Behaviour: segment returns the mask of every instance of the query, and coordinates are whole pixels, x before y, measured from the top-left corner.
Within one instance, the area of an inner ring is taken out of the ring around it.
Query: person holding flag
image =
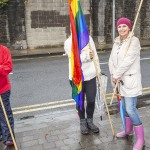
[[[82,109],[80,106],[77,106],[77,110],[79,115],[80,121],[80,125],[81,133],[84,134],[89,134],[89,130],[90,128],[92,132],[97,133],[99,132],[99,128],[93,123],[93,117],[95,106],[96,88],[96,72],[94,64],[92,59],[95,58],[95,59],[97,63],[97,67],[100,73],[99,61],[95,46],[94,42],[91,36],[89,38],[90,40],[88,44],[83,48],[80,55],[80,59],[82,64],[81,68],[83,73],[84,79],[84,80],[82,83],[83,101]],[[72,39],[72,35],[65,41],[64,46],[65,52],[68,56],[69,60],[69,78],[71,86],[72,86],[73,82],[72,83],[71,68],[71,51]],[[87,104],[85,109],[85,102],[84,104],[85,97],[86,95],[86,102]],[[89,44],[92,45],[89,48]],[[90,48],[91,47],[91,50]]]
[[[125,119],[126,131],[123,130],[115,135],[119,138],[120,137],[124,137],[127,135],[133,134],[133,127],[136,137],[136,142],[133,148],[133,150],[141,150],[143,147],[145,142],[144,141],[144,131],[141,119],[140,118],[136,108],[137,102],[137,96],[142,95],[141,73],[140,66],[140,52],[141,48],[140,43],[138,38],[133,35],[130,35],[130,31],[132,27],[131,25],[131,21],[127,18],[120,18],[117,22],[117,28],[119,35],[114,41],[113,47],[111,53],[109,60],[109,68],[111,76],[111,78],[113,82],[111,83],[116,83],[121,81],[123,84],[119,83],[119,89],[118,89],[121,96],[121,100],[124,107],[125,113]]]
[[[12,63],[11,54],[8,48],[4,46],[0,45],[0,95],[6,111],[6,113],[8,117],[13,134],[14,134],[14,120],[12,111],[10,103],[10,95],[11,85],[8,76],[9,74],[12,70]],[[5,145],[8,146],[10,145],[14,145],[6,120],[2,107],[2,105],[0,105],[0,141],[3,140]]]
[[[95,46],[93,40],[89,35],[88,30],[84,16],[81,9],[80,0],[69,0],[68,3],[69,1],[70,18],[71,36],[65,41],[64,46],[65,51],[68,56],[69,60],[69,78],[71,83],[72,89],[72,98],[75,100],[80,120],[80,125],[81,133],[84,134],[89,134],[89,129],[90,129],[95,133],[99,133],[99,129],[93,122],[93,116],[95,107],[96,87],[96,77],[97,75],[96,73],[97,69],[99,74],[100,72],[99,61]],[[85,95],[87,104],[85,109]]]

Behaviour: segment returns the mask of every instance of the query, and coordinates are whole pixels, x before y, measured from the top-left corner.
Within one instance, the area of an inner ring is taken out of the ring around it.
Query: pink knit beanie
[[[131,29],[132,28],[131,21],[127,18],[122,18],[118,19],[117,23],[117,27],[121,24],[125,24]]]

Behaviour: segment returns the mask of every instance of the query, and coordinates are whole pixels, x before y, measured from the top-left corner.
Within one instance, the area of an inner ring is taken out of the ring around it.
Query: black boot
[[[87,125],[88,129],[89,129],[94,133],[99,133],[99,129],[93,122],[93,118],[87,118]]]
[[[82,134],[85,135],[89,134],[89,131],[88,131],[86,119],[80,119],[80,129]]]

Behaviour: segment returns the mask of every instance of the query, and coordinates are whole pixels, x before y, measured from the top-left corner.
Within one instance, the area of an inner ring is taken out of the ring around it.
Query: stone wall
[[[28,4],[27,2],[26,9],[26,28],[27,38],[28,48],[51,47],[62,46],[64,43],[64,41],[70,33],[69,24],[69,15],[68,0],[57,0],[53,1],[47,0],[30,0]],[[89,9],[89,3],[87,3],[87,0],[82,0],[82,3],[84,7],[84,12],[85,16],[88,16],[90,12],[88,11]]]
[[[140,34],[143,40],[145,40],[150,39],[150,0],[145,0],[143,3],[143,5],[141,15],[141,34]]]
[[[109,43],[113,42],[112,37],[112,15],[113,10],[112,5],[113,7],[113,1],[107,0],[94,0],[93,3],[93,21],[94,25],[93,29],[94,37],[95,41],[100,44]],[[137,21],[135,30],[134,31],[136,36],[140,38],[141,41],[147,41],[148,44],[150,40],[150,6],[150,0],[144,0],[143,3],[141,11],[139,17]],[[115,8],[115,13],[116,21],[114,22],[117,22],[117,19],[121,17],[128,17],[131,21],[133,25],[134,21],[137,11],[139,6],[140,0],[133,1],[131,0],[115,0],[116,7]],[[116,36],[117,36],[117,31],[115,32]]]
[[[63,46],[64,41],[70,34],[69,23],[70,25],[69,15],[68,0],[26,0],[27,2],[25,5],[24,0],[9,0],[8,7],[2,12],[0,9],[0,42],[12,47],[12,49],[26,49],[27,47],[30,49],[45,47],[58,47]],[[96,45],[107,44],[112,43],[112,10],[113,12],[112,5],[113,0],[80,0],[83,12],[85,16],[90,33],[94,38]],[[150,0],[144,0],[140,14],[136,26],[135,33],[140,39],[144,44],[145,40],[148,44],[150,40]],[[130,18],[133,24],[139,5],[140,0],[132,1],[134,0],[115,0],[116,4],[115,14],[117,19],[123,16]],[[117,36],[117,31],[115,32],[116,36]]]
[[[6,10],[1,9],[0,12],[0,43],[4,44],[5,45],[9,44],[9,35],[7,29],[8,31],[8,24],[7,19],[8,21],[7,16]]]
[[[11,47],[13,49],[25,49],[27,48],[26,41],[25,23],[24,8],[25,10],[24,0],[9,0],[9,1],[8,5],[4,8],[3,9],[0,14],[3,24],[3,26],[1,27],[0,28],[2,28],[2,31],[0,29],[0,34],[2,34],[3,35],[1,39],[0,38],[0,43],[3,43],[9,47]]]

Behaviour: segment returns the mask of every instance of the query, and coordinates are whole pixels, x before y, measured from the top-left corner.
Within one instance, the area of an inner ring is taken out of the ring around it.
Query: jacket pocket
[[[136,71],[134,71],[128,74],[125,74],[122,79],[124,83],[124,87],[125,86],[129,89],[136,88],[138,84],[137,78],[137,74]]]

